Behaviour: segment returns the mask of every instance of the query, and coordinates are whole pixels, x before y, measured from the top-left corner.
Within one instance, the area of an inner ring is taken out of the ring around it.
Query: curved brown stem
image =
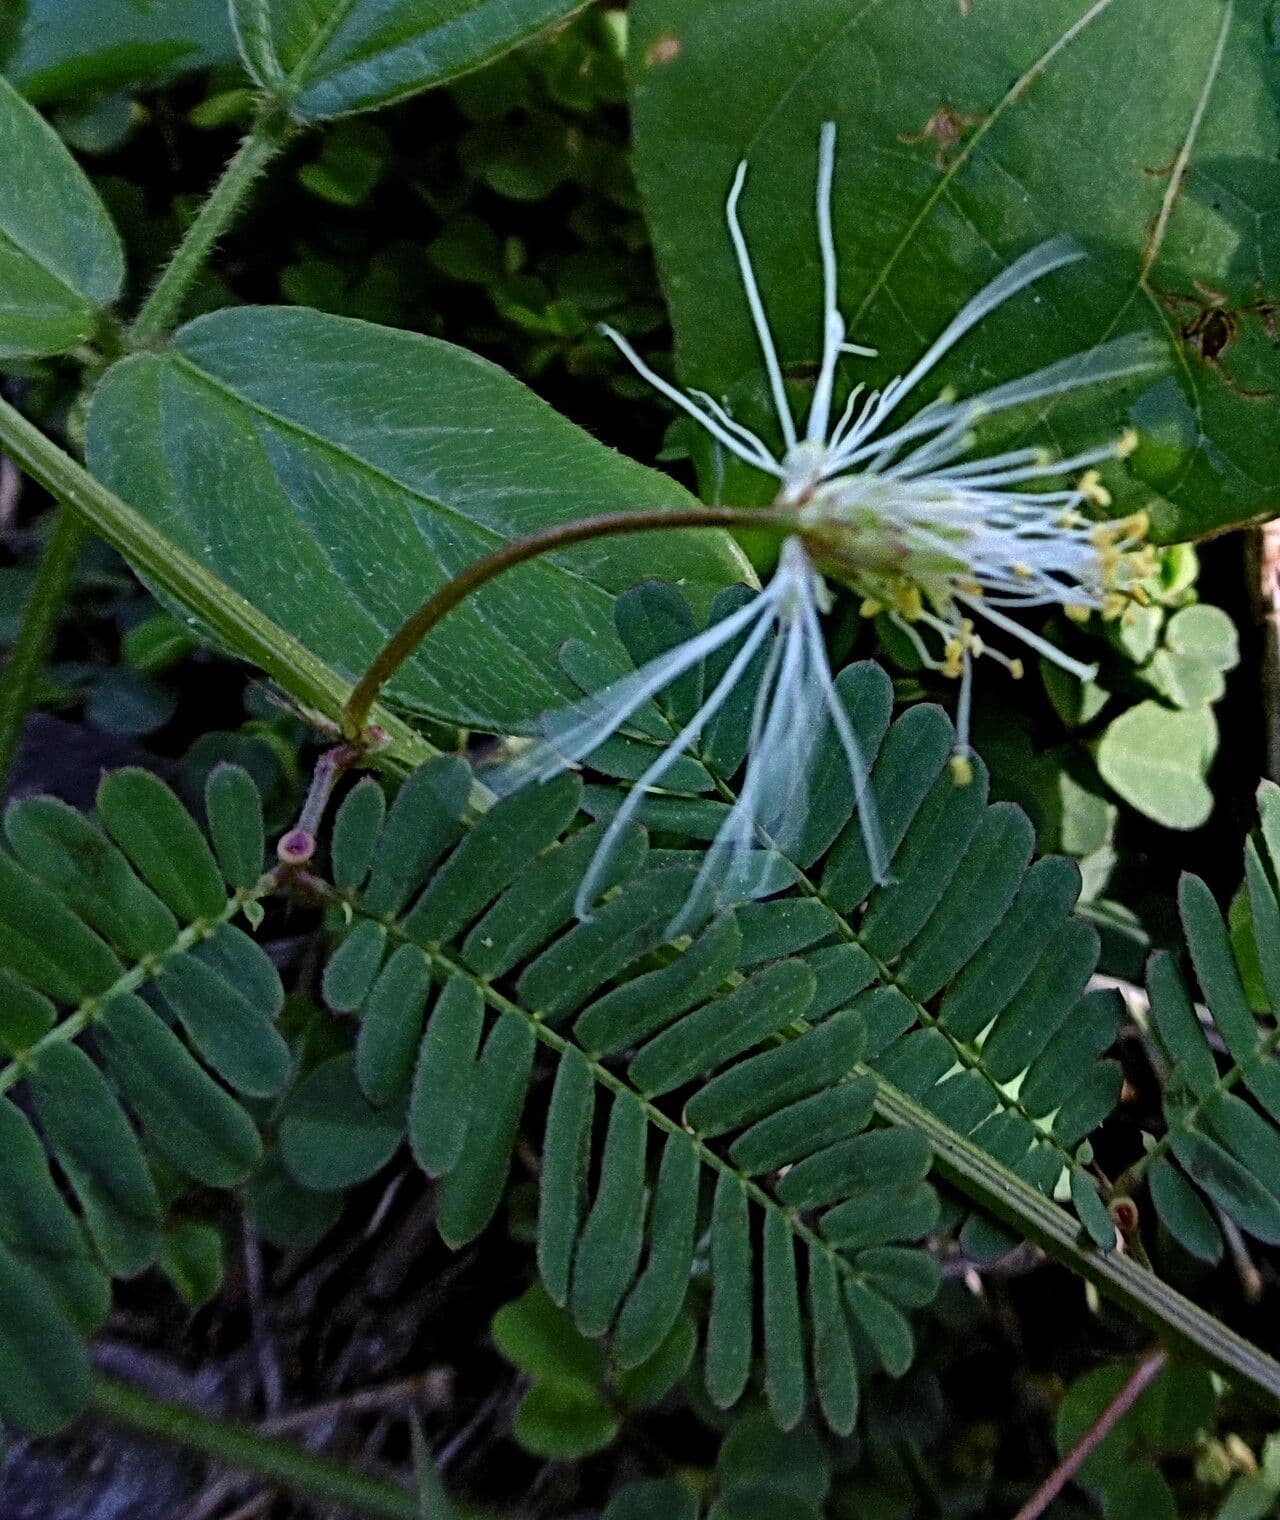
[[[799,525],[793,515],[754,509],[697,506],[685,508],[609,512],[556,525],[506,543],[472,563],[432,595],[385,644],[352,691],[342,710],[343,733],[358,742],[381,689],[438,623],[473,592],[511,568],[547,553],[589,540],[628,533],[688,528],[763,527],[786,533],[798,531]]]

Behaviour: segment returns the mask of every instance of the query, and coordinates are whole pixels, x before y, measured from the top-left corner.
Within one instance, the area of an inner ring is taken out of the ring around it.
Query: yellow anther
[[[1081,477],[1077,488],[1084,497],[1095,505],[1104,509],[1110,507],[1113,499],[1111,494],[1103,484],[1099,472],[1095,469],[1090,469]]]
[[[1104,595],[1101,611],[1104,621],[1112,621],[1120,617],[1128,604],[1128,598],[1120,592],[1112,591]]]
[[[1022,659],[1015,658],[1009,661],[1009,669],[1011,677],[1016,680],[1021,680],[1025,673],[1025,669]]]
[[[967,755],[956,753],[950,757],[949,765],[954,782],[957,786],[966,786],[972,783],[973,777],[973,764]]]
[[[884,605],[873,597],[865,597],[859,606],[860,615],[866,618],[873,618],[881,614],[884,610]]]
[[[1012,573],[1020,578],[1029,579],[1033,576],[1033,572],[1032,567],[1024,562],[1014,562],[1011,567]]]
[[[1137,450],[1139,443],[1139,434],[1135,428],[1130,427],[1122,433],[1115,446],[1115,454],[1118,459],[1124,459],[1129,457]]]
[[[1066,604],[1063,609],[1065,616],[1070,620],[1077,623],[1083,623],[1087,621],[1091,613],[1091,608],[1086,605],[1078,604]]]
[[[894,602],[897,610],[909,621],[917,621],[923,613],[923,600],[919,589],[914,585],[904,584],[894,589]]]
[[[983,594],[983,589],[977,581],[968,579],[960,579],[955,582],[956,589],[965,595],[975,598],[980,598]]]

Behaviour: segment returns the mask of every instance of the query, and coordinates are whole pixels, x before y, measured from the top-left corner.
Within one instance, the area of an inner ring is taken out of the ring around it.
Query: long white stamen
[[[758,451],[749,449],[711,414],[698,407],[685,393],[672,386],[647,365],[628,341],[618,331],[607,324],[600,324],[600,331],[614,343],[641,376],[664,396],[696,421],[734,455],[745,462],[782,479],[784,473],[781,467],[772,460],[761,442]]]
[[[880,885],[887,885],[892,879],[875,801],[869,790],[869,776],[862,750],[835,685],[823,649],[821,661],[816,664],[828,715],[844,750],[854,790],[855,803],[863,839],[874,880]],[[821,644],[821,633],[817,623],[816,610],[809,606],[805,613],[811,623],[811,636]]]
[[[797,439],[794,423],[787,398],[783,376],[744,235],[740,225],[737,208],[746,177],[747,167],[745,161],[739,165],[726,206],[726,215],[743,285],[764,360],[768,379],[785,445],[788,450],[795,446]]]
[[[991,621],[1082,681],[1089,681],[1097,677],[1097,664],[1086,664],[1068,656],[1056,646],[1019,623],[999,612],[984,599],[980,600],[957,595],[957,600],[964,602],[975,612]]]
[[[806,438],[810,443],[821,443],[827,436],[836,368],[843,345],[845,326],[838,309],[838,265],[832,222],[832,194],[834,167],[835,124],[828,121],[821,128],[816,208],[823,281],[823,355],[808,419]]]
[[[612,819],[580,884],[575,899],[575,913],[585,920],[608,871],[608,867],[620,836],[641,805],[645,796],[687,750],[706,724],[720,709],[745,672],[770,630],[770,618],[760,620],[745,640],[711,693],[677,735],[634,783],[627,797]]]
[[[615,734],[644,703],[758,619],[767,622],[773,615],[774,600],[768,587],[761,595],[694,637],[596,693],[547,716],[543,722],[549,736],[495,778],[495,784],[504,791],[532,781],[546,780],[584,758]]]

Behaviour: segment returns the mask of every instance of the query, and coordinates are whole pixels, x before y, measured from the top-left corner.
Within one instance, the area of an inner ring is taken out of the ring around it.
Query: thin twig
[[[380,1412],[419,1402],[426,1380],[425,1375],[420,1374],[385,1385],[359,1389],[312,1406],[277,1415],[262,1423],[260,1429],[265,1434],[280,1434],[302,1432],[317,1424],[330,1420],[334,1421],[373,1411]]]
[[[1053,1501],[1166,1365],[1168,1359],[1166,1351],[1160,1350],[1145,1358],[1103,1411],[1084,1433],[1031,1498],[1017,1513],[1013,1520],[1039,1520]]]
[[[640,532],[691,528],[760,527],[786,533],[802,531],[802,524],[791,514],[741,508],[696,506],[678,508],[612,512],[562,523],[508,542],[464,568],[420,606],[382,648],[351,693],[343,709],[343,728],[348,738],[359,740],[381,690],[431,631],[448,614],[474,592],[509,569],[550,552],[595,539]]]

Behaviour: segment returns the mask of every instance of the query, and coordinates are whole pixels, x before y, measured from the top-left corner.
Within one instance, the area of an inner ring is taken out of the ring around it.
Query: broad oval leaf
[[[231,15],[244,61],[257,83],[296,116],[312,120],[371,109],[398,100],[480,65],[580,7],[581,0],[387,0],[231,0]]]
[[[1145,437],[1132,469],[1156,492],[1155,528],[1170,541],[1223,527],[1276,507],[1280,441],[1267,396],[1280,382],[1268,328],[1280,286],[1271,221],[1280,204],[1280,170],[1271,151],[1280,53],[1268,45],[1263,0],[991,0],[969,6],[949,0],[795,0],[783,7],[766,0],[640,0],[631,11],[637,158],[686,381],[719,396],[740,387],[744,404],[762,394],[758,353],[724,225],[723,202],[738,161],[751,163],[741,213],[784,365],[814,362],[821,339],[820,279],[813,205],[819,124],[839,125],[833,217],[842,262],[839,297],[854,340],[880,350],[877,361],[852,360],[846,375],[877,385],[905,370],[966,300],[1018,255],[1055,234],[1077,234],[1091,256],[983,321],[935,373],[965,390],[1027,371],[1128,330],[1154,333],[1170,358],[1167,372],[1053,406],[1047,430],[1066,444],[1133,422]]]
[[[219,312],[185,326],[165,353],[134,356],[111,370],[95,396],[87,452],[93,470],[182,546],[335,667],[356,678],[395,630],[444,580],[504,542],[540,528],[610,509],[688,506],[691,499],[673,482],[604,448],[491,363],[442,341],[305,310],[243,307]],[[567,639],[578,637],[625,660],[611,620],[613,597],[648,574],[680,582],[703,617],[716,587],[753,576],[736,547],[720,532],[693,530],[600,540],[521,566],[487,586],[434,631],[389,689],[407,707],[473,727],[525,729],[539,711],[577,696],[559,670],[555,655]]]
[[[120,239],[98,196],[55,132],[4,78],[0,77],[0,160],[6,167],[0,178],[0,360],[59,354],[91,338],[102,311],[120,292],[124,270]]]
[[[225,6],[205,0],[163,0],[163,4],[140,4],[138,0],[24,0],[9,10],[14,13],[12,49],[4,58],[4,72],[29,100],[40,105],[66,100],[85,100],[94,93],[120,90],[234,60],[235,48]]]

